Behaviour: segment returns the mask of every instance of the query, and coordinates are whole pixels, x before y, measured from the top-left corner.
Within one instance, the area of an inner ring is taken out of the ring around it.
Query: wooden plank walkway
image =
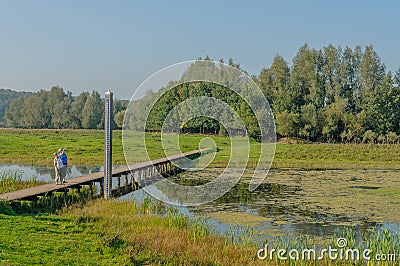
[[[104,172],[97,172],[90,174],[74,178],[67,180],[67,183],[61,185],[57,185],[53,183],[46,184],[24,189],[6,193],[0,195],[0,200],[6,200],[10,201],[17,200],[31,200],[36,198],[39,196],[48,195],[54,192],[65,192],[73,188],[79,188],[84,185],[90,185],[96,182],[103,182],[104,176]],[[112,171],[112,176],[120,176],[128,174],[131,172],[136,171],[154,166],[176,161],[180,159],[198,154],[202,152],[208,151],[208,149],[199,149],[201,150],[196,150],[177,155],[170,156],[170,158],[162,158],[150,161],[138,163],[132,165],[119,168]]]

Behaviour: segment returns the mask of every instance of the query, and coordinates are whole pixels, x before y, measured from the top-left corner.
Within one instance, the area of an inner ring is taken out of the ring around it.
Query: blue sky
[[[372,44],[389,70],[394,71],[400,67],[400,18],[398,14],[400,2],[395,1],[198,1],[37,1],[0,1],[0,87],[18,90],[35,91],[42,88],[47,89],[54,85],[60,85],[77,96],[82,90],[104,92],[109,88],[117,98],[129,99],[136,88],[153,73],[172,64],[209,55],[212,59],[232,58],[251,74],[258,74],[261,68],[270,65],[275,55],[279,53],[290,63],[300,46],[306,43],[317,49],[331,44],[352,47]]]

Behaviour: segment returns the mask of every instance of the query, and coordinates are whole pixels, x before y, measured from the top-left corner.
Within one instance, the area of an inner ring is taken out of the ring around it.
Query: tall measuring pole
[[[112,115],[113,97],[113,93],[108,90],[105,94],[105,125],[104,123],[105,131],[105,150],[104,173],[104,198],[108,198],[112,197],[112,131],[111,127],[112,123]]]

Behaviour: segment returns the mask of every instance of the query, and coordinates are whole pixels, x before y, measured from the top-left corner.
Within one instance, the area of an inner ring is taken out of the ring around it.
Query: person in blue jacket
[[[65,152],[66,148],[65,147],[58,149],[59,155],[59,156],[64,166],[65,167],[61,168],[61,174],[60,172],[61,181],[62,183],[66,183],[67,165],[67,156]]]

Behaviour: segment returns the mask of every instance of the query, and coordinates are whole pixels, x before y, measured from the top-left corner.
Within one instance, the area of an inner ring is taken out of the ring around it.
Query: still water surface
[[[53,182],[55,174],[53,166],[42,166],[28,165],[6,164],[0,164],[0,173],[8,172],[12,172],[17,171],[21,176],[23,180],[28,180],[35,177],[38,181],[47,182]],[[103,166],[99,165],[85,165],[77,166],[73,165],[75,166],[68,167],[67,177],[71,178],[80,176],[96,172],[103,171]]]
[[[332,237],[336,230],[351,227],[360,233],[376,228],[385,228],[395,232],[400,232],[400,170],[326,170],[322,171],[310,170],[288,169],[290,170],[272,170],[262,185],[257,190],[250,192],[247,188],[252,173],[247,172],[238,184],[229,192],[215,201],[195,207],[179,207],[180,211],[191,216],[201,216],[206,217],[210,224],[220,233],[224,233],[235,228],[252,228],[257,231],[263,240],[277,236],[292,236],[306,235],[323,238]],[[54,182],[54,168],[49,166],[0,165],[0,172],[18,171],[24,180],[36,177],[39,181]],[[206,183],[219,175],[221,169],[207,169],[202,171],[182,173],[171,179],[176,183],[188,185],[197,185]],[[104,166],[96,165],[69,166],[68,177],[70,178],[101,171]],[[143,189],[120,198],[120,200],[133,199],[140,203],[145,197],[149,197]]]
[[[54,182],[55,174],[54,167],[52,166],[21,165],[13,164],[0,164],[0,173],[13,173],[17,172],[18,176],[20,176],[22,180],[29,180],[34,178],[38,181],[49,183]],[[100,172],[104,171],[104,165],[74,165],[72,166],[68,166],[67,173],[67,180],[71,178],[77,177],[93,173]],[[113,187],[115,187],[117,183],[117,178],[113,178]],[[117,168],[122,167],[121,165],[114,165],[113,169]],[[99,192],[99,185],[100,184],[96,183],[96,188]]]
[[[258,232],[260,242],[277,236],[295,237],[302,235],[308,235],[315,238],[326,239],[332,237],[336,231],[341,230],[346,227],[350,227],[358,233],[362,233],[379,228],[384,228],[397,233],[400,233],[400,170],[310,170],[288,169],[286,170],[273,170],[262,185],[253,192],[248,191],[248,185],[252,174],[247,172],[238,184],[226,194],[213,202],[194,207],[180,207],[181,211],[189,215],[204,216],[218,232],[224,233],[235,228],[251,228]],[[175,183],[197,185],[203,184],[218,176],[220,169],[209,169],[198,172],[185,172],[172,179]],[[141,190],[125,196],[120,199],[134,199],[139,202],[149,195]]]

